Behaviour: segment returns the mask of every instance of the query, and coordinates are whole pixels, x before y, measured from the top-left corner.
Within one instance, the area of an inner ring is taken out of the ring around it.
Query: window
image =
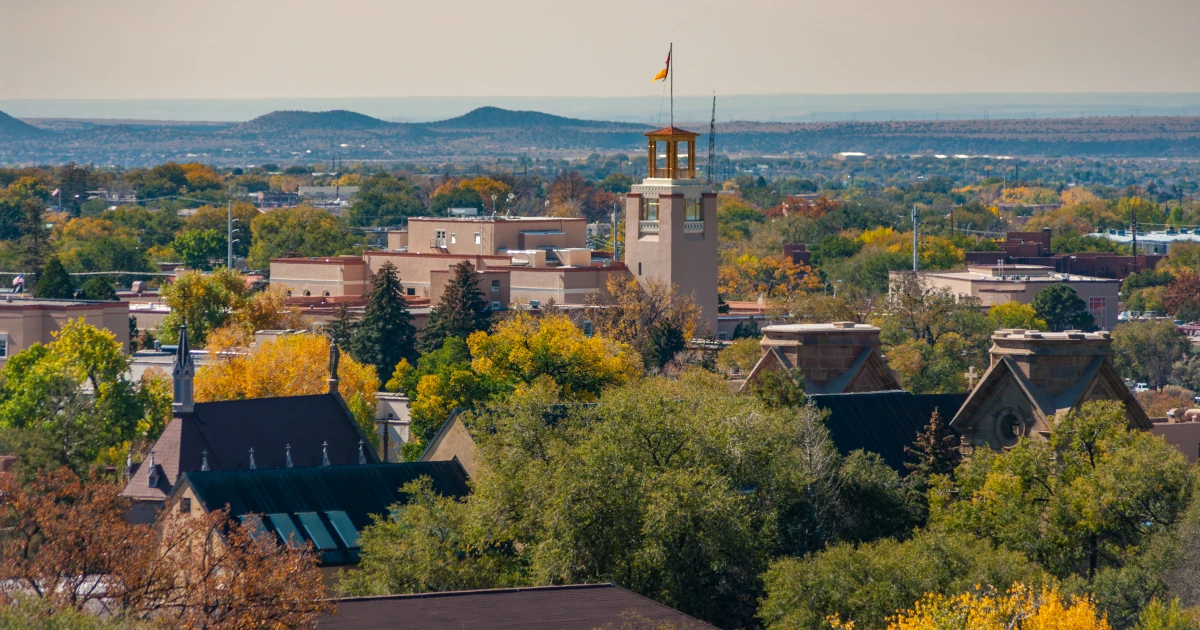
[[[658,211],[659,201],[657,198],[653,199],[642,198],[640,213],[640,221],[658,221]]]
[[[439,240],[444,240],[446,236],[446,232],[443,230],[437,230],[436,233],[436,238]]]
[[[8,338],[7,334],[0,333],[0,358],[8,358]]]
[[[481,234],[479,233],[474,233],[474,244],[478,245],[481,244]]]
[[[641,276],[642,274],[642,264],[640,261],[638,264],[638,275]]]
[[[304,539],[299,533],[289,515],[285,513],[277,513],[267,515],[271,524],[284,542],[294,546],[304,546]]]
[[[594,332],[593,322],[585,319],[582,323],[582,330],[585,336],[589,337],[593,336]]]
[[[415,296],[416,292],[414,287],[407,287],[406,290],[406,295],[411,296]]]
[[[724,331],[719,331],[717,335],[718,340],[727,340],[728,338],[728,333]]]
[[[183,514],[190,514],[191,510],[191,498],[181,498],[179,505],[179,512]]]
[[[499,280],[491,280],[491,291],[494,293],[501,291],[501,284]]]
[[[500,310],[501,308],[501,303],[498,301],[493,301],[491,304],[491,309],[494,310]]]
[[[330,293],[329,291],[325,291],[323,294],[324,297],[330,297]]]
[[[451,245],[452,244],[456,244],[456,234],[451,232],[449,236],[450,240]]]
[[[305,291],[304,292],[304,296],[307,297],[311,296],[311,291],[307,290]]]
[[[315,545],[319,550],[336,549],[336,543],[321,521],[317,513],[313,512],[300,512],[297,516],[305,530]]]
[[[1095,325],[1102,330],[1107,328],[1106,315],[1106,297],[1088,297],[1088,308],[1095,321]]]
[[[345,511],[329,511],[325,513],[334,529],[347,547],[352,549],[361,547],[361,539],[359,534]]]
[[[269,535],[260,516],[256,514],[247,514],[238,517],[243,526],[248,527],[252,537],[257,540],[260,536]]]
[[[690,199],[685,201],[685,221],[699,221],[703,220],[700,200],[692,200]]]

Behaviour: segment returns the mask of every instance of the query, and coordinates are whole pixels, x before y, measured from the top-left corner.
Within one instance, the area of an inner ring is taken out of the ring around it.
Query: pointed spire
[[[330,462],[327,451],[328,443],[327,441],[323,442],[322,459],[322,466],[330,466]]]
[[[208,461],[207,456],[207,449],[202,449],[202,456],[201,471],[208,471],[210,470]]]
[[[329,361],[328,366],[329,370],[328,385],[328,393],[335,394],[339,392],[339,388],[338,367],[340,359],[340,350],[336,344],[330,343]]]
[[[254,457],[254,449],[252,446],[249,450],[249,469],[253,470],[256,469],[256,465]]]
[[[286,445],[285,450],[286,459],[285,466],[287,468],[293,468],[293,462],[291,454],[291,448],[290,443]]]
[[[173,384],[173,398],[172,409],[175,415],[194,412],[193,385],[195,370],[194,363],[190,353],[190,346],[186,322],[180,326],[179,339],[172,372]]]
[[[360,439],[358,443],[358,464],[366,464],[366,460],[364,450],[364,440]]]
[[[159,479],[159,475],[155,461],[155,453],[154,449],[151,449],[149,455],[147,464],[148,474],[148,485],[151,487],[157,487]]]

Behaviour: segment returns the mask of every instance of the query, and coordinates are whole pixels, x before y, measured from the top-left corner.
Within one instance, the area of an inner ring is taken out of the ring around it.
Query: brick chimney
[[[992,366],[1009,356],[1028,380],[1051,396],[1057,396],[1073,386],[1083,378],[1097,357],[1102,357],[1111,367],[1112,359],[1112,340],[1109,332],[1085,333],[1080,331],[1052,332],[1029,331],[1018,329],[1001,329],[992,336],[993,346],[990,351]]]
[[[773,351],[781,357],[788,368],[798,368],[804,377],[808,393],[827,393],[883,391],[901,388],[883,361],[881,351],[880,328],[848,321],[817,324],[798,324],[766,326],[763,330],[764,336],[760,343],[764,350],[764,358]]]

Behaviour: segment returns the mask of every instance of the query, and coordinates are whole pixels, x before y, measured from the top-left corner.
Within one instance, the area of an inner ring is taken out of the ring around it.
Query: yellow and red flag
[[[669,73],[672,52],[669,50],[668,56],[666,59],[665,66],[662,70],[657,73],[652,82],[656,82],[660,80],[666,79]]]

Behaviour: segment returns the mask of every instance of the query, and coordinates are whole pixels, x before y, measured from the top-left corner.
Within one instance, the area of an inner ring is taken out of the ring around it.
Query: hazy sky
[[[0,0],[0,99],[53,98],[210,98],[466,96],[628,96],[661,94],[661,86],[650,84],[672,40],[675,45],[677,94],[980,92],[1053,92],[1200,91],[1199,0],[852,0],[692,1],[434,0]]]

